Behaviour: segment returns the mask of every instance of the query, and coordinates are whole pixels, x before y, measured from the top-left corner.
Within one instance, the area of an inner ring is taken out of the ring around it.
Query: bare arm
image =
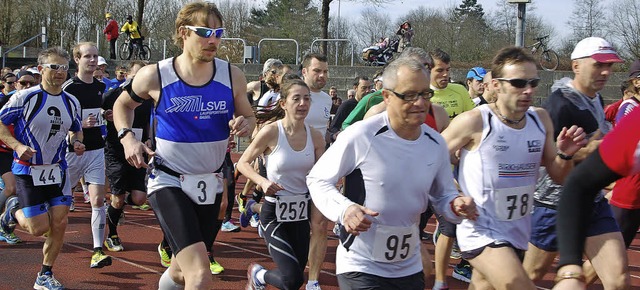
[[[15,137],[11,135],[11,133],[7,127],[7,126],[0,122],[0,138],[4,143],[15,151],[17,155],[20,160],[30,160],[37,151],[34,149],[19,142]]]
[[[273,123],[262,128],[258,133],[253,141],[249,145],[240,158],[237,164],[237,170],[238,170],[249,179],[261,187],[267,196],[273,196],[277,191],[283,190],[282,186],[267,179],[259,174],[251,163],[260,155],[268,152],[277,145],[278,135],[278,128],[276,123]]]
[[[381,103],[375,105],[370,108],[365,114],[363,118],[363,120],[378,114],[382,112],[386,111],[386,104],[385,102],[381,102]]]
[[[322,135],[318,130],[311,128],[312,140],[313,140],[315,157],[315,161],[317,161],[324,153],[326,145],[325,141]]]
[[[438,132],[442,132],[449,126],[450,122],[450,120],[446,111],[443,107],[437,104],[433,103],[431,105],[436,123],[438,128],[437,129]]]
[[[471,150],[478,146],[482,131],[482,118],[480,110],[474,108],[473,110],[465,112],[455,118],[442,133],[442,135],[447,143],[449,152],[452,156],[459,150],[463,148]]]
[[[84,138],[82,130],[75,132],[70,132],[69,135],[71,144],[73,145],[74,151],[78,156],[82,155],[85,151],[85,145],[82,143]]]

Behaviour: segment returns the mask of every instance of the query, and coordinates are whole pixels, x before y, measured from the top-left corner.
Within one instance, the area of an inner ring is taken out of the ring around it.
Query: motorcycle
[[[373,45],[363,49],[362,52],[362,58],[366,66],[383,66],[387,64],[393,57],[393,53],[397,52],[399,43],[399,39],[395,38],[385,47],[382,47],[378,45]]]

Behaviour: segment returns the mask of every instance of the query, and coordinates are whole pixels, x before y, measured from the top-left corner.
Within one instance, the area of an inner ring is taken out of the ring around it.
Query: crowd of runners
[[[214,242],[220,231],[235,232],[250,225],[256,228],[276,266],[270,270],[256,263],[248,264],[246,288],[320,289],[319,276],[327,249],[327,229],[332,226],[340,242],[336,254],[336,274],[340,289],[422,289],[431,284],[433,290],[447,289],[447,269],[451,258],[460,259],[452,277],[470,283],[469,289],[534,289],[559,254],[559,266],[555,280],[557,289],[579,289],[599,279],[605,289],[624,289],[630,286],[626,251],[640,225],[639,138],[635,125],[640,121],[640,61],[633,64],[621,89],[623,98],[606,109],[600,92],[607,83],[614,64],[623,62],[611,44],[602,38],[590,37],[578,42],[571,55],[574,77],[556,80],[542,107],[533,107],[533,98],[540,83],[535,59],[520,47],[507,47],[497,51],[490,68],[472,67],[463,83],[450,82],[451,58],[444,50],[407,47],[375,76],[357,76],[344,102],[335,86],[324,92],[330,73],[326,55],[312,53],[304,56],[299,70],[272,58],[265,63],[259,80],[248,83],[241,69],[215,57],[224,31],[223,16],[213,3],[193,2],[182,7],[175,21],[174,43],[183,49],[181,55],[152,64],[136,61],[118,67],[113,81],[104,76],[106,63],[93,42],[76,43],[71,54],[56,46],[40,52],[37,64],[14,71],[2,69],[0,100],[0,173],[4,184],[0,196],[0,241],[18,245],[22,241],[13,231],[18,224],[33,236],[45,236],[42,264],[33,289],[64,289],[53,273],[54,263],[61,251],[69,211],[74,211],[73,187],[82,186],[86,202],[91,204],[92,253],[89,268],[102,268],[112,264],[109,252],[125,251],[126,242],[135,238],[118,235],[125,205],[153,209],[165,237],[158,244],[159,263],[167,268],[159,280],[159,289],[216,289],[211,276],[225,271],[215,258]],[[236,164],[230,159],[235,137],[248,137],[252,140]],[[435,265],[421,240],[434,239]],[[438,227],[432,235],[424,230],[431,216],[436,215]],[[235,184],[241,174],[248,178],[244,189],[236,195]],[[235,203],[240,211],[240,228],[231,218]],[[78,65],[74,76],[68,72],[71,59]]]

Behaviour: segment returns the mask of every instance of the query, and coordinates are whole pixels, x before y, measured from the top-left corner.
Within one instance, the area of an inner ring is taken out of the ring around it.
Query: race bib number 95
[[[389,263],[402,261],[412,257],[415,253],[416,249],[419,245],[418,234],[418,226],[414,225],[409,227],[399,227],[380,225],[378,223],[375,234],[375,241],[373,247],[373,257],[375,261]]]
[[[495,207],[496,215],[500,220],[507,221],[518,220],[530,214],[533,204],[533,194],[535,189],[535,185],[527,186],[499,189],[495,189]]]
[[[276,197],[276,217],[278,222],[293,222],[297,221],[308,220],[309,195],[296,195],[294,196],[280,196]]]
[[[181,189],[194,203],[202,205],[214,204],[216,197],[218,185],[218,176],[214,173],[205,173],[207,174],[187,175],[180,175],[180,181]]]

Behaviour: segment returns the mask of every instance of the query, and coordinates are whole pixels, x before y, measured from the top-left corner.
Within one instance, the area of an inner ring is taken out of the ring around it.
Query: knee
[[[27,222],[26,227],[25,227],[30,234],[34,236],[41,236],[48,232],[51,228],[50,224],[45,223],[41,223]]]
[[[131,199],[135,205],[143,205],[146,201],[146,194],[144,193],[139,194],[137,193],[132,193]]]
[[[120,196],[116,195],[112,195],[111,198],[111,205],[113,208],[120,209],[124,206],[124,199]]]
[[[210,289],[212,282],[212,276],[210,271],[207,267],[207,269],[199,269],[196,271],[182,272],[184,276],[185,284],[191,285],[195,286],[194,289]]]

